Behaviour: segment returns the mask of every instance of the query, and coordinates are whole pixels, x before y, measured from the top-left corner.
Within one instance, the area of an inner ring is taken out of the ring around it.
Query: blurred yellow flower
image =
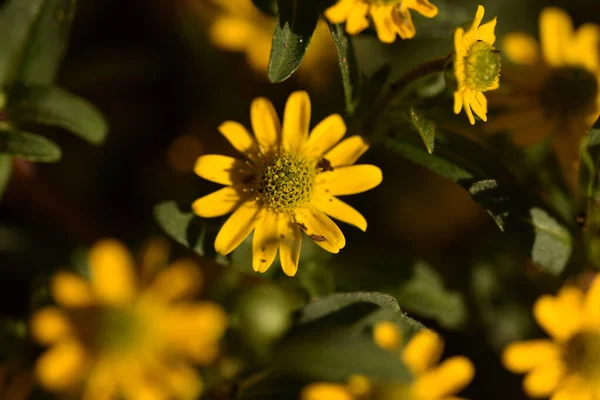
[[[593,24],[584,24],[575,31],[568,14],[557,8],[545,8],[540,15],[540,44],[531,36],[521,33],[513,33],[506,36],[502,42],[503,53],[511,63],[503,69],[503,86],[511,89],[510,92],[496,94],[490,98],[491,104],[508,108],[506,112],[488,123],[485,128],[489,132],[512,130],[514,143],[521,146],[531,146],[551,135],[561,165],[569,176],[574,171],[573,162],[578,159],[578,148],[580,140],[598,117],[600,113],[600,57],[600,27]]]
[[[364,399],[381,400],[399,399],[406,400],[444,400],[457,399],[453,395],[465,388],[470,382],[474,375],[474,368],[470,360],[462,356],[454,356],[438,364],[443,351],[443,341],[435,332],[424,330],[415,334],[407,344],[402,348],[401,357],[404,363],[413,375],[414,379],[410,384],[370,384],[366,377],[352,376],[346,385],[319,382],[306,386],[301,393],[301,400],[360,400]],[[392,322],[384,321],[374,327],[374,339],[377,345],[387,350],[393,349],[402,335],[396,324]]]
[[[540,326],[549,334],[550,339],[538,339],[512,343],[503,352],[503,365],[512,372],[527,374],[523,382],[525,392],[532,397],[551,397],[551,400],[589,400],[597,398],[600,391],[600,278],[597,276],[593,281],[587,295],[577,287],[566,285],[555,296],[545,295],[539,298],[534,305],[533,313]]]
[[[345,245],[345,238],[340,229],[327,215],[365,230],[367,226],[365,218],[356,210],[336,197],[364,192],[377,186],[382,180],[381,169],[371,165],[352,165],[369,147],[363,138],[355,135],[340,142],[347,129],[341,115],[332,114],[315,126],[309,135],[311,104],[307,92],[299,91],[290,95],[285,108],[283,127],[271,102],[265,98],[256,98],[251,105],[251,119],[254,136],[242,125],[233,121],[227,121],[220,125],[219,130],[245,160],[219,155],[204,155],[198,158],[195,168],[196,174],[205,179],[228,186],[193,202],[192,208],[199,217],[217,217],[233,212],[221,229],[215,241],[215,250],[224,255],[230,253],[255,229],[252,244],[254,271],[265,272],[273,262],[279,249],[281,265],[287,275],[294,276],[298,267],[303,231],[320,247],[337,254]]]
[[[466,31],[462,28],[455,29],[454,38],[455,55],[454,62],[454,74],[456,78],[458,87],[454,93],[454,112],[458,115],[463,107],[471,124],[475,124],[473,112],[484,121],[487,121],[487,102],[484,92],[499,88],[500,58],[499,53],[495,50],[494,45],[496,38],[495,34],[496,18],[482,25],[481,24],[485,11],[484,7],[480,5],[477,10],[475,18],[470,28]]]
[[[220,306],[208,301],[191,301],[200,288],[202,276],[197,265],[188,260],[180,260],[157,272],[153,265],[164,258],[159,254],[148,252],[142,263],[146,273],[156,272],[155,277],[143,285],[136,273],[133,259],[121,243],[113,240],[103,240],[93,246],[88,257],[91,278],[89,282],[69,272],[59,272],[52,279],[50,289],[53,298],[59,307],[46,307],[36,312],[31,319],[31,333],[40,344],[53,346],[36,361],[35,372],[40,385],[48,391],[74,395],[82,392],[82,399],[138,399],[142,398],[163,399],[193,399],[202,391],[202,381],[190,364],[205,365],[216,359],[219,348],[218,344],[226,326],[226,315]]]
[[[27,400],[33,390],[33,378],[30,372],[23,371],[17,372],[13,371],[7,364],[0,365],[0,400]]]
[[[368,15],[373,21],[380,42],[389,43],[394,42],[397,34],[403,39],[409,39],[415,37],[416,31],[410,12],[411,9],[428,18],[434,18],[439,10],[427,0],[339,0],[336,4],[327,9],[324,14],[330,22],[339,24],[346,21],[346,30],[350,35],[355,35],[365,30],[369,25]]]
[[[210,26],[209,30],[210,38],[214,45],[227,51],[245,53],[249,66],[265,77],[269,61],[273,35],[277,22],[276,18],[270,16],[257,9],[251,0],[199,0],[219,5],[219,10],[209,18]],[[316,87],[326,84],[330,81],[329,76],[336,67],[337,52],[326,23],[319,21],[304,59],[297,73],[300,79],[306,83]]]

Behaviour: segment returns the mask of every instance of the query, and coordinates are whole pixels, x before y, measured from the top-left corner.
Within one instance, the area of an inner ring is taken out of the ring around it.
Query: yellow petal
[[[299,226],[290,218],[282,218],[279,222],[279,230],[281,239],[280,248],[280,259],[283,271],[288,276],[293,277],[297,272],[301,249],[302,243],[302,235]]]
[[[281,125],[279,118],[271,101],[264,97],[260,97],[253,100],[251,104],[251,121],[254,134],[263,152],[267,153],[275,150],[280,145]]]
[[[384,43],[393,43],[396,37],[396,33],[391,15],[392,11],[392,7],[388,5],[380,4],[372,4],[370,11],[372,19],[375,25],[377,35],[379,40]]]
[[[345,246],[345,239],[343,234],[337,225],[328,217],[322,212],[313,207],[308,207],[298,208],[295,213],[296,222],[303,231],[319,246],[332,253],[338,253],[340,249]]]
[[[462,28],[457,28],[455,31],[453,36],[454,48],[455,51],[457,56],[465,56],[466,54],[467,49],[465,47],[463,43],[464,33],[464,29]]]
[[[332,149],[325,153],[324,158],[328,160],[332,167],[337,168],[354,164],[360,157],[363,154],[369,149],[369,145],[363,137],[358,135],[347,138],[342,141]]]
[[[455,356],[446,360],[437,367],[424,373],[424,374],[417,376],[413,384],[412,390],[417,398],[430,399],[439,399],[459,392],[467,386],[473,378],[475,371],[473,364],[467,358],[460,356]]]
[[[181,259],[176,261],[169,267],[161,271],[151,283],[148,289],[150,294],[162,300],[168,302],[185,298],[190,298],[198,294],[202,285],[203,277],[199,266],[193,261],[189,259]]]
[[[163,373],[161,374],[164,378],[169,388],[169,391],[178,399],[186,400],[187,399],[195,399],[199,397],[202,392],[203,385],[200,376],[191,368],[182,363],[178,365],[173,365],[163,368]]]
[[[418,12],[422,15],[428,18],[434,18],[438,13],[438,8],[434,5],[429,2],[429,0],[416,0],[410,7]]]
[[[254,271],[263,273],[271,266],[276,256],[280,241],[279,224],[278,220],[282,215],[265,210],[264,217],[257,223],[253,238],[252,247],[252,263]]]
[[[396,350],[402,343],[402,334],[398,326],[394,323],[390,321],[383,321],[376,324],[373,329],[373,339],[376,345],[386,350],[391,351]]]
[[[382,180],[382,172],[378,167],[371,165],[354,165],[352,166],[337,168],[332,171],[327,171],[317,175],[315,183],[317,188],[333,195],[338,196],[355,194],[367,191],[379,185]]]
[[[324,14],[327,19],[331,22],[335,24],[341,23],[345,21],[349,13],[354,6],[356,0],[339,0],[337,3],[325,10]]]
[[[577,287],[567,286],[561,289],[556,297],[547,295],[541,296],[534,305],[534,315],[540,326],[552,337],[557,340],[562,341],[566,340],[581,328],[583,316],[583,293]]]
[[[332,383],[323,383],[319,382],[317,383],[313,383],[305,387],[302,391],[300,397],[301,400],[354,400],[353,396],[348,392],[344,386]]]
[[[355,226],[365,232],[367,228],[367,222],[363,215],[361,214],[355,209],[346,203],[327,193],[319,190],[314,195],[311,203],[331,217]]]
[[[579,65],[591,71],[597,71],[600,64],[599,56],[600,42],[600,27],[595,24],[588,23],[579,27],[576,32],[572,42],[572,45],[567,48],[568,54],[568,62],[572,65]]]
[[[409,39],[413,38],[416,34],[416,29],[413,22],[412,17],[410,13],[407,9],[402,8],[399,10],[393,10],[391,15],[392,15],[393,22],[396,30],[402,39]]]
[[[454,110],[453,110],[455,114],[459,114],[463,107],[463,97],[461,92],[455,91],[454,94]]]
[[[111,400],[115,398],[117,394],[117,388],[118,382],[111,368],[111,363],[104,361],[102,358],[96,362],[93,369],[90,373],[86,380],[85,388],[84,388],[81,399],[84,400]]]
[[[346,388],[351,395],[355,398],[367,398],[372,390],[372,384],[369,378],[365,376],[361,375],[354,374],[349,377],[347,382]]]
[[[483,19],[485,11],[484,7],[482,5],[478,5],[478,6],[474,20],[469,30],[471,31],[477,29],[481,23]]]
[[[480,26],[478,29],[478,39],[493,45],[496,40],[495,29],[497,22],[497,18],[493,18],[493,19]]]
[[[342,117],[338,114],[333,114],[323,120],[312,129],[304,150],[304,154],[308,157],[320,157],[327,151],[341,140],[346,131],[346,126]]]
[[[470,104],[472,109],[479,118],[485,122],[487,121],[486,109],[483,107],[478,96],[479,95],[485,96],[480,92],[476,92],[476,93]]]
[[[233,212],[242,202],[247,196],[243,196],[243,192],[247,187],[243,185],[238,185],[234,186],[228,186],[200,198],[195,201],[192,205],[192,209],[196,215],[206,218],[218,217]]]
[[[507,346],[503,352],[502,357],[502,361],[505,368],[516,373],[525,373],[540,365],[545,364],[560,357],[560,348],[553,342],[546,339],[533,340],[513,343]]]
[[[414,335],[404,348],[402,355],[403,362],[406,364],[414,375],[420,375],[438,363],[441,357],[444,347],[443,339],[435,332],[428,330],[422,330]]]
[[[252,35],[255,31],[255,30],[250,22],[238,17],[221,17],[214,20],[210,27],[209,34],[212,42],[218,47],[231,51],[242,51],[252,44]]]
[[[542,51],[545,61],[552,66],[560,66],[564,64],[566,54],[567,54],[569,42],[573,34],[573,28],[571,20],[568,14],[559,8],[549,7],[543,10],[540,16],[540,34]]]
[[[58,343],[40,357],[35,366],[35,372],[39,382],[42,387],[50,391],[64,391],[70,389],[81,380],[86,366],[86,353],[79,343],[73,340],[69,340]]]
[[[365,29],[369,26],[369,22],[366,16],[369,9],[369,4],[360,1],[355,3],[353,7],[350,11],[347,17],[346,24],[346,30],[350,35],[354,35],[359,33]]]
[[[510,33],[503,37],[502,44],[504,54],[508,59],[514,63],[519,64],[533,65],[539,61],[540,53],[540,49],[536,39],[529,35],[521,33]]]
[[[551,362],[542,364],[533,369],[529,374],[527,374],[523,382],[524,391],[530,396],[535,397],[545,397],[551,395],[563,377],[566,371],[565,366],[560,360],[554,360]]]
[[[219,132],[228,140],[233,147],[248,158],[251,159],[256,158],[258,152],[258,145],[252,136],[242,124],[234,121],[224,121],[218,128]]]
[[[311,114],[311,106],[310,99],[307,92],[303,91],[296,91],[291,94],[288,99],[286,105],[284,115],[282,137],[282,145],[287,150],[295,152],[299,151],[305,144],[308,138]]]
[[[592,388],[584,382],[578,381],[574,382],[561,382],[561,386],[556,389],[550,400],[597,400],[599,392],[594,393],[593,388]]]
[[[218,155],[203,155],[198,158],[193,171],[199,176],[207,180],[224,185],[232,185],[243,181],[245,177],[250,174],[250,167],[243,161],[228,156]]]
[[[57,304],[66,307],[85,307],[94,303],[95,298],[89,283],[73,273],[67,272],[58,272],[52,279],[50,289],[53,298]]]
[[[31,318],[30,327],[31,333],[35,340],[44,345],[50,345],[64,338],[71,333],[71,327],[69,321],[62,311],[55,307],[46,307],[36,312]]]
[[[134,262],[129,252],[122,243],[111,239],[106,239],[96,243],[91,249],[89,255],[89,265],[91,277],[91,284],[98,299],[107,304],[124,304],[133,300],[136,292],[137,282]]]
[[[156,276],[157,272],[165,268],[168,264],[170,249],[169,242],[164,237],[158,236],[156,237],[152,237],[144,242],[137,258],[140,271],[140,281],[143,287],[152,279]]]
[[[215,250],[223,255],[227,255],[242,243],[247,236],[251,233],[259,219],[262,217],[261,209],[255,200],[251,200],[244,203],[230,216],[221,228],[215,240]]]
[[[584,304],[584,308],[585,318],[586,322],[590,321],[590,322],[594,321],[596,327],[600,320],[600,275],[596,275],[591,284],[585,297]]]

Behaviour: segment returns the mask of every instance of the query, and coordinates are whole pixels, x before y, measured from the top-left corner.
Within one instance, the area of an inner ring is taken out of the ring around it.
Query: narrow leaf
[[[101,113],[89,102],[62,89],[54,86],[18,86],[9,101],[8,110],[11,118],[17,122],[32,123],[55,126],[65,129],[93,144],[100,144],[105,140],[108,130],[108,125]]]
[[[274,33],[268,68],[268,78],[271,83],[279,83],[284,81],[290,77],[299,67],[304,57],[309,45],[318,20],[318,12],[309,2],[298,0],[282,0],[278,1],[279,17],[277,25]]]
[[[329,23],[329,27],[338,53],[338,60],[340,67],[344,92],[346,108],[346,112],[352,116],[358,105],[360,95],[361,83],[357,62],[353,47],[349,36],[346,32],[344,26],[340,24],[333,24]]]
[[[0,155],[0,200],[9,181],[11,175],[12,167],[12,157],[5,155]]]
[[[13,130],[9,131],[0,131],[0,154],[7,154],[16,157],[32,161],[45,162],[53,162],[58,161],[61,157],[61,149],[53,142],[41,136],[31,133]]]
[[[435,127],[433,122],[425,118],[419,113],[412,108],[410,110],[410,115],[413,125],[417,130],[420,136],[424,143],[429,154],[433,153],[434,149],[435,139]]]

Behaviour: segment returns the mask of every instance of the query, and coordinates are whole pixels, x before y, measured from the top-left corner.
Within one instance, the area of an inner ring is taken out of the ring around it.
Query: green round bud
[[[465,65],[466,85],[473,90],[482,91],[487,91],[498,78],[500,73],[500,55],[491,44],[483,41],[478,41],[471,46],[469,53],[465,58]]]

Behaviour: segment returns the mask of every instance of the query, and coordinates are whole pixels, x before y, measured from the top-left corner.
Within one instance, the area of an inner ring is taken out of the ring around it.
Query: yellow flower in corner
[[[503,87],[511,89],[505,93],[496,93],[490,100],[491,104],[506,108],[505,112],[489,122],[484,129],[489,132],[513,131],[513,143],[525,147],[534,145],[548,137],[552,137],[552,142],[562,167],[571,181],[576,181],[574,162],[578,157],[579,142],[600,114],[600,27],[594,24],[584,24],[575,31],[569,16],[563,10],[556,8],[545,8],[540,15],[540,44],[534,38],[524,33],[511,33],[502,40],[503,53],[511,63],[503,69]]]
[[[477,10],[475,18],[470,28],[466,31],[462,28],[457,29],[454,34],[455,57],[454,62],[454,74],[457,81],[457,87],[454,93],[454,112],[458,115],[463,107],[471,124],[476,124],[473,112],[484,121],[487,121],[487,100],[483,92],[499,88],[500,60],[499,52],[493,46],[496,39],[495,34],[496,18],[482,25],[481,24],[485,12],[484,7],[480,5]]]
[[[337,254],[345,245],[345,238],[340,229],[327,215],[365,230],[367,226],[365,218],[356,210],[336,197],[364,192],[377,186],[382,180],[381,169],[371,165],[352,165],[368,148],[368,144],[359,135],[340,141],[347,130],[341,115],[331,115],[315,126],[309,134],[311,104],[307,92],[299,91],[291,94],[287,102],[282,126],[271,102],[265,98],[256,98],[251,105],[251,120],[254,137],[239,122],[227,121],[220,125],[219,130],[246,159],[242,160],[221,155],[205,155],[198,158],[195,168],[196,174],[205,179],[228,186],[193,202],[192,208],[199,217],[217,217],[233,212],[219,232],[215,241],[215,250],[224,255],[231,253],[254,229],[253,244],[253,269],[264,273],[273,262],[278,252],[283,270],[288,276],[294,276],[298,267],[303,231],[320,247]]]
[[[373,20],[379,40],[385,43],[393,43],[398,35],[403,39],[409,39],[415,36],[416,30],[409,10],[413,10],[428,18],[434,18],[437,14],[439,9],[427,0],[339,0],[336,4],[327,9],[324,14],[331,23],[339,23],[346,22],[346,30],[349,34],[354,35],[364,31],[369,25],[368,15]]]
[[[98,400],[153,398],[193,399],[201,393],[202,383],[192,364],[205,365],[213,361],[218,353],[218,343],[226,328],[226,316],[221,307],[211,302],[191,301],[200,287],[202,279],[198,266],[187,260],[180,260],[161,270],[144,285],[136,274],[131,256],[121,243],[113,240],[103,240],[92,247],[89,256],[90,282],[68,272],[59,272],[52,279],[50,289],[53,298],[59,307],[46,307],[36,312],[31,319],[31,334],[38,342],[52,347],[37,359],[35,371],[39,383],[47,391],[74,396],[79,393],[83,399]],[[154,268],[149,261],[158,261],[163,257],[155,254],[147,257],[142,266],[148,272]]]
[[[600,390],[600,316],[600,277],[597,276],[593,281],[587,295],[577,287],[567,285],[560,290],[556,296],[546,295],[539,298],[534,305],[533,313],[538,323],[549,335],[551,339],[538,339],[512,343],[503,352],[503,365],[512,372],[527,374],[523,382],[525,392],[532,397],[551,397],[551,400],[563,400],[596,399]]]
[[[462,356],[454,356],[439,364],[444,345],[443,341],[435,332],[424,330],[415,334],[411,339],[402,349],[400,354],[403,361],[413,375],[414,379],[410,384],[383,384],[371,383],[366,377],[358,376],[352,376],[346,385],[321,382],[314,383],[304,388],[301,394],[301,400],[387,400],[391,399],[414,400],[445,400],[456,399],[453,395],[459,392],[467,386],[474,377],[474,368],[470,360]],[[401,345],[402,335],[396,324],[388,321],[384,321],[377,324],[374,328],[374,340],[377,345],[388,351],[396,351]]]

